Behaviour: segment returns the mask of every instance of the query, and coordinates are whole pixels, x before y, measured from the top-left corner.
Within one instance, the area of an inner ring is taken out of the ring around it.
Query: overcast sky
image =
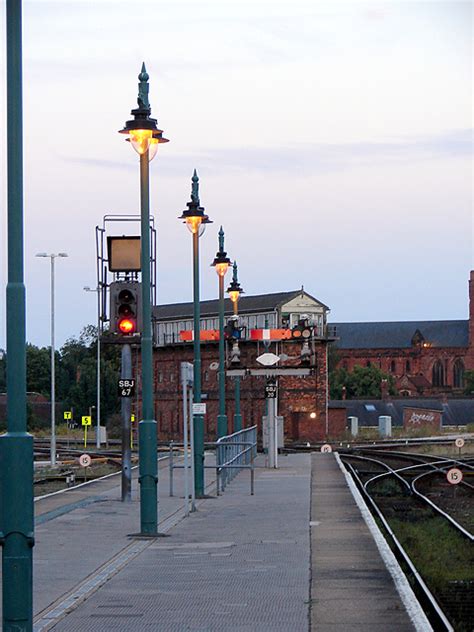
[[[239,262],[239,279],[247,295],[303,288],[330,307],[332,321],[363,321],[468,318],[467,283],[472,261],[472,3],[463,2],[374,1],[370,2],[243,0],[119,2],[111,0],[42,2],[24,1],[25,261],[27,296],[27,339],[36,345],[50,344],[49,260],[35,258],[36,252],[69,253],[56,263],[56,313],[57,347],[96,319],[95,294],[83,292],[83,285],[96,286],[95,229],[107,214],[139,213],[139,158],[118,132],[136,105],[138,74],[143,60],[149,73],[152,114],[170,140],[151,164],[151,206],[158,230],[159,303],[192,301],[191,235],[177,218],[189,202],[192,171],[199,170],[201,202],[213,221],[201,240],[202,299],[217,297],[217,275],[209,266],[216,252],[218,226],[224,225],[228,255]],[[1,134],[2,287],[6,286],[6,133]],[[1,80],[5,87],[5,0],[1,3]],[[5,304],[1,300],[0,348],[5,346]],[[6,128],[5,91],[1,88],[2,128]]]

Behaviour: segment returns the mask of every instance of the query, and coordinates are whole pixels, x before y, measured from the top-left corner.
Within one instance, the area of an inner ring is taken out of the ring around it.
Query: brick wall
[[[286,442],[314,441],[321,431],[317,428],[326,427],[327,392],[326,365],[326,342],[315,343],[313,358],[314,375],[306,377],[279,377],[278,414],[283,415]],[[173,344],[154,351],[154,376],[155,412],[160,440],[180,439],[183,435],[182,388],[180,382],[180,362],[193,362],[193,344]],[[208,405],[205,420],[205,440],[215,441],[218,409],[218,371],[211,369],[212,364],[218,362],[218,343],[201,344],[202,391],[203,400]],[[266,377],[247,375],[241,379],[241,410],[244,426],[257,425],[261,433],[261,420],[266,408],[265,391]],[[263,343],[240,342],[241,367],[262,368],[256,361],[257,357],[266,351]],[[269,351],[277,354],[284,353],[290,357],[284,361],[284,366],[301,366],[299,355],[301,348],[300,342],[285,342],[271,345]],[[233,432],[233,416],[235,412],[234,378],[226,377],[226,413],[228,418],[229,432]]]

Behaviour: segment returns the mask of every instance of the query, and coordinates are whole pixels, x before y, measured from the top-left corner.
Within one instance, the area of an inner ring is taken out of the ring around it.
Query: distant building
[[[459,395],[463,392],[465,370],[474,369],[474,271],[471,271],[469,285],[469,320],[445,320],[355,323],[334,323],[337,338],[336,345],[339,357],[338,366],[343,367],[350,371],[357,365],[366,366],[374,365],[394,377],[396,386],[401,396],[407,397],[440,395],[444,393]]]

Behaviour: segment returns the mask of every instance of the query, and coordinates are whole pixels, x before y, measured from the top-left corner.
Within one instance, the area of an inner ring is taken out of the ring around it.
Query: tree
[[[351,373],[343,368],[337,369],[329,374],[330,393],[330,397],[334,399],[341,399],[343,392],[343,386],[346,390],[346,396],[348,399],[355,398],[380,398],[382,394],[381,389],[382,380],[387,380],[390,395],[394,395],[397,393],[393,376],[385,373],[375,366],[363,367],[356,365]]]
[[[97,396],[97,366],[96,362],[97,344],[97,328],[90,325],[82,330],[78,338],[69,338],[61,349],[61,364],[63,373],[60,393],[62,399],[68,408],[74,410],[74,416],[76,420],[89,413],[89,407],[96,406]],[[120,402],[117,396],[117,379],[119,375],[120,363],[120,350],[117,345],[102,345],[101,350],[101,419],[105,420],[120,409]]]
[[[26,344],[26,371],[27,391],[38,393],[49,399],[51,392],[51,352],[50,348],[46,347],[39,348],[32,344]],[[56,365],[59,360],[58,354],[55,355]]]
[[[465,385],[464,390],[464,394],[470,396],[474,396],[474,370],[466,370],[464,374],[464,383]]]

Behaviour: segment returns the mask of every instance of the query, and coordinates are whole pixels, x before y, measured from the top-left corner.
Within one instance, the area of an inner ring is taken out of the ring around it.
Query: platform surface
[[[182,484],[177,470],[176,497],[168,498],[167,467],[160,468],[160,528],[170,536],[146,541],[129,537],[139,526],[139,503],[135,481],[132,503],[120,503],[120,480],[99,482],[94,489],[81,488],[70,494],[66,503],[55,497],[38,507],[34,560],[34,592],[35,632],[135,631],[264,632],[326,632],[379,631],[410,632],[414,628],[333,454],[307,454],[279,456],[279,469],[265,469],[263,456],[258,458],[254,496],[250,496],[249,473],[244,471],[230,483],[223,495],[199,501],[197,511],[184,519],[182,515]],[[215,495],[215,485],[207,490]]]
[[[386,630],[392,632],[403,632],[415,629],[409,617],[373,538],[349,489],[336,459],[331,455],[316,453],[312,455],[311,549],[311,629],[320,632],[381,632]]]

